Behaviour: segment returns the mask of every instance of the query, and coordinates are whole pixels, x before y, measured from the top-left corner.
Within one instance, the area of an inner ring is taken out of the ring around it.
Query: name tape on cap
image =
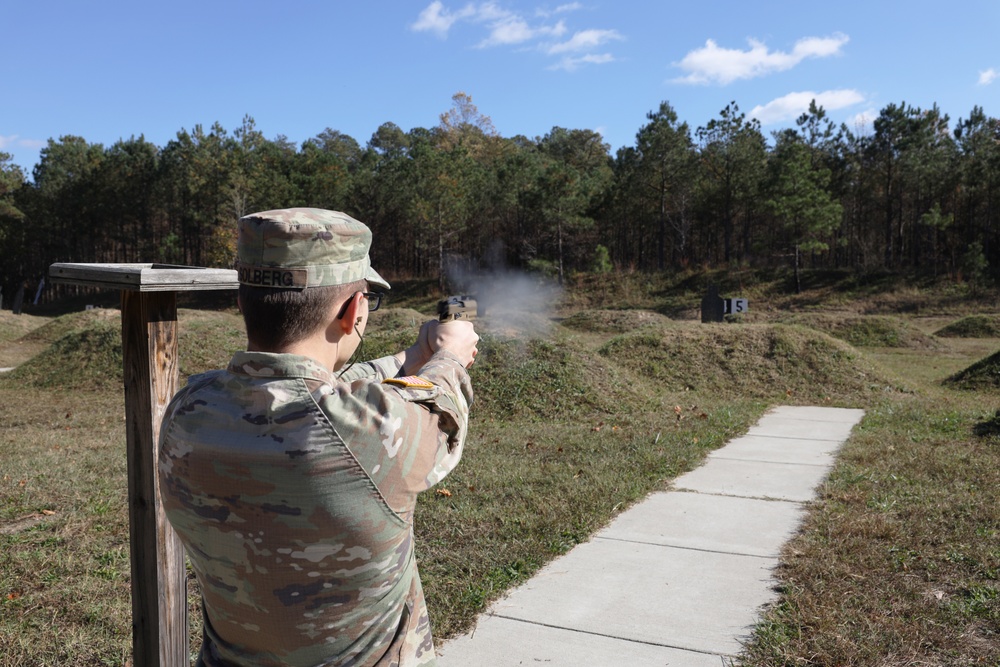
[[[293,269],[274,267],[242,266],[238,266],[238,281],[243,284],[266,287],[295,288],[306,288],[308,280],[308,271],[304,269]]]

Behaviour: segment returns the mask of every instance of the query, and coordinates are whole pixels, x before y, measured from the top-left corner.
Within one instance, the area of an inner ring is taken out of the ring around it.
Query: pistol
[[[438,318],[440,322],[447,322],[457,320],[465,320],[474,321],[480,313],[476,298],[469,295],[455,295],[439,301],[437,307]]]

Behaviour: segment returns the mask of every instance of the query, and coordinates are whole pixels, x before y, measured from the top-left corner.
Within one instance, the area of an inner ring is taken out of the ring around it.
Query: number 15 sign
[[[729,298],[723,299],[724,303],[724,314],[734,314],[748,312],[748,299],[742,298]]]

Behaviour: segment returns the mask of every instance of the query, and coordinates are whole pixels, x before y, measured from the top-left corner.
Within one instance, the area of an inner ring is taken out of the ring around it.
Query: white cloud
[[[879,114],[875,108],[869,108],[851,117],[847,121],[848,127],[853,130],[855,134],[863,136],[871,134],[874,130],[873,125]]]
[[[577,52],[589,50],[595,48],[613,40],[620,40],[624,38],[615,30],[603,30],[591,29],[577,32],[567,41],[555,44],[548,48],[548,54],[557,54],[569,52]]]
[[[724,85],[740,79],[749,79],[792,68],[807,58],[821,58],[839,54],[841,49],[850,39],[847,35],[837,33],[832,36],[823,38],[813,37],[804,38],[797,41],[791,52],[770,51],[763,42],[749,38],[750,49],[744,50],[723,48],[710,38],[704,47],[691,51],[678,63],[673,64],[687,72],[687,76],[673,80],[680,83],[699,84],[716,83]]]
[[[42,140],[26,139],[22,139],[18,134],[5,136],[0,134],[0,150],[19,148],[30,149],[36,150],[46,146],[47,142]]]
[[[990,85],[994,80],[1000,77],[1000,74],[994,68],[990,68],[979,72],[979,77],[978,84],[982,86]]]
[[[582,4],[578,2],[573,2],[557,6],[553,11],[541,8],[535,10],[535,15],[541,17],[548,17],[552,15],[577,11],[583,8]]]
[[[548,68],[552,70],[560,70],[573,71],[585,64],[604,64],[616,61],[614,57],[611,53],[605,53],[601,54],[588,54],[578,57],[564,57],[557,63]]]
[[[479,44],[480,47],[486,47],[507,44],[518,44],[532,39],[536,32],[522,19],[515,17],[501,22],[494,26],[488,38]]]
[[[565,23],[561,21],[553,26],[541,26],[533,28],[525,21],[519,17],[514,16],[498,21],[493,24],[490,35],[477,45],[481,48],[503,45],[518,44],[544,37],[561,37],[566,31]]]
[[[454,23],[464,16],[461,14],[452,13],[445,9],[442,2],[435,0],[420,13],[416,22],[411,25],[411,29],[415,31],[428,31],[436,33],[440,37],[445,38],[448,32]]]
[[[763,126],[795,118],[808,110],[811,101],[815,100],[817,105],[828,111],[839,109],[855,105],[865,101],[864,96],[857,91],[848,89],[826,91],[818,93],[812,91],[794,92],[774,100],[764,105],[758,105],[750,111],[749,115],[759,120]]]
[[[565,20],[555,21],[547,20],[556,15],[565,15],[583,8],[580,2],[573,2],[562,4],[551,10],[543,8],[535,11],[533,15],[525,15],[504,8],[492,1],[465,4],[460,10],[450,10],[442,0],[434,0],[422,10],[410,29],[417,32],[431,32],[444,39],[460,23],[485,28],[487,33],[475,46],[482,49],[495,47],[523,45],[525,49],[530,49],[552,56],[563,56],[560,62],[549,68],[572,70],[586,64],[598,64],[615,61],[614,54],[593,52],[611,41],[625,39],[615,30],[589,29],[575,32],[568,40],[559,41],[569,32]]]

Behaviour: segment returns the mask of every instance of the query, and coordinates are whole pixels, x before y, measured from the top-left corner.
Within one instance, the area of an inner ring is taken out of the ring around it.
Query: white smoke
[[[562,290],[555,280],[542,275],[510,269],[504,266],[501,247],[495,245],[482,261],[483,267],[475,267],[465,258],[450,256],[445,267],[449,293],[474,296],[479,307],[479,328],[493,332],[511,335],[525,335],[542,338],[548,334],[562,295]]]

